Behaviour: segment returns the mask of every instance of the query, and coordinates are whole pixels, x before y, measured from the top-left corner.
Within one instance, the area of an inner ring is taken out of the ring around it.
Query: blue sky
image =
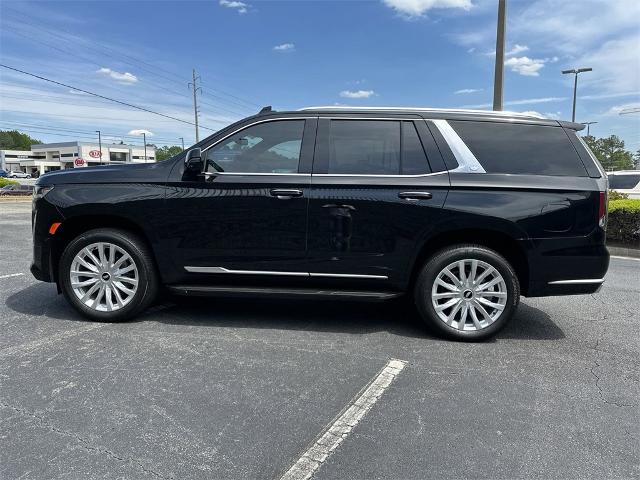
[[[286,1],[218,0],[184,1],[57,1],[37,2],[0,0],[0,57],[4,64],[192,122],[194,117],[187,84],[195,67],[202,80],[201,115],[201,137],[268,104],[283,110],[315,105],[409,106],[491,108],[497,0]],[[623,108],[640,107],[640,2],[636,0],[509,0],[508,7],[505,109],[517,111],[533,111],[553,118],[570,119],[573,78],[559,74],[562,69],[591,66],[595,71],[580,75],[577,122],[598,121],[591,131],[598,136],[618,134],[632,151],[640,148],[640,114],[618,115]],[[90,140],[94,130],[102,130],[104,138],[139,143],[138,129],[153,133],[147,140],[161,144],[194,141],[194,127],[72,91],[0,68],[0,129],[19,128],[44,141]]]

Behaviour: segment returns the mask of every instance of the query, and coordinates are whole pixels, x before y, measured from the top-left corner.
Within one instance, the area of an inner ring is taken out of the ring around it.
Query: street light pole
[[[592,68],[580,68],[567,70],[562,71],[562,74],[574,74],[574,81],[573,102],[572,117],[572,121],[575,122],[576,104],[577,92],[577,88],[578,74],[580,73],[592,71]]]
[[[505,31],[506,29],[506,0],[499,0],[498,9],[497,29],[496,40],[495,70],[494,75],[494,86],[493,109],[495,111],[501,111],[503,108],[503,92],[504,70]]]
[[[100,130],[96,130],[97,134],[98,132],[99,148],[100,155],[99,157],[100,161],[100,165],[102,165],[102,155],[101,138],[101,132]]]
[[[146,133],[144,132],[142,132],[144,145],[144,160],[146,164],[147,162],[147,150],[146,137]]]
[[[587,136],[590,136],[590,125],[592,124],[596,124],[599,122],[595,121],[591,121],[593,122],[583,122],[582,124],[587,126]]]
[[[183,137],[179,137],[181,141],[182,145],[182,149],[184,152],[185,147],[184,146],[184,139]]]

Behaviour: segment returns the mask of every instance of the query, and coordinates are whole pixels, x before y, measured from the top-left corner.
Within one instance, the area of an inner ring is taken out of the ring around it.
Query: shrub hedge
[[[609,209],[607,231],[607,239],[615,241],[637,244],[640,248],[640,199],[620,199],[616,200],[610,200],[608,204]]]
[[[0,177],[0,188],[5,186],[8,185],[18,185],[19,183],[18,181],[12,180],[9,179],[4,177]]]

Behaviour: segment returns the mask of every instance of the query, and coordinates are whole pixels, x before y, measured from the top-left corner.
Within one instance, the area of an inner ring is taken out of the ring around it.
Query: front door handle
[[[296,197],[300,197],[303,195],[303,191],[298,189],[271,189],[270,192],[271,196],[277,197],[279,199],[290,199]]]
[[[398,193],[398,197],[402,199],[411,200],[428,200],[433,198],[432,194],[428,192],[414,191],[410,191],[408,192],[402,192]]]

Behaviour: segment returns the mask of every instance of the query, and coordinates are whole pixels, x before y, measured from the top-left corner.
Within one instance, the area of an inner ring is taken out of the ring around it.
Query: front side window
[[[206,170],[210,172],[245,173],[297,173],[301,149],[305,120],[281,120],[262,123],[248,127],[234,134],[208,150],[206,155],[207,163]]]

